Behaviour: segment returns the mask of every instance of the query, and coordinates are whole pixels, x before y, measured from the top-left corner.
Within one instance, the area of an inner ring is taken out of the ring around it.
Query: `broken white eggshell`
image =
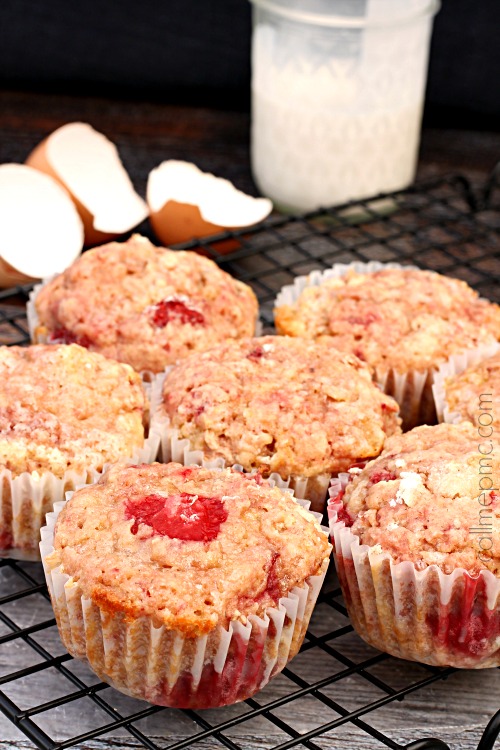
[[[61,183],[69,192],[78,210],[85,228],[85,245],[100,244],[115,238],[135,227],[148,216],[147,204],[135,191],[131,181],[120,159],[116,146],[101,133],[95,130],[87,123],[75,122],[60,127],[39,144],[26,160],[27,164],[48,174]]]
[[[162,163],[149,174],[147,189],[147,201],[149,206],[151,223],[158,238],[166,245],[184,242],[194,238],[205,237],[225,231],[250,227],[264,220],[274,207],[268,198],[255,198],[237,190],[231,182],[202,171],[192,163],[174,160],[169,160]]]
[[[84,237],[83,224],[69,195],[53,178],[25,165],[12,163],[0,165],[0,286],[6,287],[59,273],[69,266],[82,250]]]

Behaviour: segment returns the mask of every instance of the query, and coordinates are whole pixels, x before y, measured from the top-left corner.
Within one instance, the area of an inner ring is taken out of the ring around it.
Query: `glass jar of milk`
[[[403,188],[413,181],[416,167],[432,20],[439,7],[439,0],[252,0],[254,15],[252,50],[252,124],[251,147],[253,174],[259,189],[284,211],[304,211],[327,205],[341,203]]]

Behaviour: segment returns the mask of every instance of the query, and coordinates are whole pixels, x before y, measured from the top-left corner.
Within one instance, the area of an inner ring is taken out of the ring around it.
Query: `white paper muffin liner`
[[[330,561],[325,559],[320,574],[307,578],[304,584],[280,599],[277,607],[268,607],[263,617],[249,615],[246,624],[232,620],[227,629],[219,626],[206,635],[195,638],[186,638],[181,631],[154,626],[151,617],[145,616],[132,620],[117,612],[106,611],[84,595],[79,583],[59,568],[51,569],[46,559],[54,549],[55,523],[66,502],[58,502],[47,516],[47,525],[42,528],[40,548],[46,578],[61,638],[68,651],[74,656],[87,662],[100,678],[122,692],[155,704],[181,708],[209,708],[232,704],[248,698],[261,688],[295,656],[301,645]]]
[[[375,381],[387,395],[391,396],[398,402],[404,430],[408,430],[420,424],[436,424],[436,416],[432,388],[436,366],[423,370],[410,370],[405,373],[398,372],[394,368],[386,369],[375,368],[373,376]],[[375,260],[367,263],[357,262],[346,264],[336,264],[331,268],[324,271],[313,271],[309,275],[297,277],[292,285],[284,286],[278,294],[274,304],[275,309],[284,305],[294,305],[306,287],[315,286],[320,286],[329,279],[342,277],[352,270],[360,274],[367,274],[386,269],[406,269],[419,270],[416,266],[393,263],[382,263]]]
[[[14,477],[8,469],[0,469],[0,557],[8,557],[20,560],[40,560],[39,549],[40,529],[44,522],[46,514],[51,511],[54,503],[63,499],[67,491],[74,490],[78,486],[95,483],[110,465],[109,462],[100,469],[90,467],[82,471],[68,470],[60,477],[51,472],[25,472]],[[154,425],[150,423],[147,436],[142,447],[137,449],[130,457],[124,457],[119,461],[125,465],[141,463],[151,463],[156,459],[160,445],[161,435]],[[144,388],[150,402],[150,414],[157,409],[152,392],[151,384],[144,382]]]
[[[463,415],[458,411],[451,411],[446,402],[446,392],[445,385],[447,379],[459,375],[469,368],[476,365],[500,352],[500,342],[487,345],[483,345],[453,356],[439,367],[434,377],[434,382],[432,387],[434,400],[439,423],[444,422],[452,424],[459,423],[468,417]]]
[[[458,568],[450,574],[444,574],[435,564],[419,571],[410,560],[395,564],[390,555],[377,546],[361,545],[359,539],[338,517],[338,512],[343,508],[342,495],[351,475],[342,474],[332,481],[328,509],[331,540],[334,546],[334,558],[346,605],[352,624],[359,635],[372,646],[397,657],[433,665],[480,669],[500,666],[500,580],[490,570],[481,570],[477,577],[472,577],[464,568]]]
[[[30,292],[26,308],[28,328],[31,341],[36,344],[47,343],[51,343],[48,339],[47,334],[40,330],[39,317],[36,308],[36,299],[42,288],[52,281],[55,276],[50,276],[34,286]],[[258,317],[256,321],[254,336],[260,336],[263,329],[262,323]]]
[[[161,412],[161,407],[163,400],[163,387],[166,375],[173,368],[167,368],[165,372],[155,377],[152,387],[152,400],[157,406],[156,411],[152,413],[152,424],[161,436],[159,458],[164,463],[172,461],[180,463],[186,466],[193,465],[203,466],[207,468],[225,468],[226,462],[223,457],[207,459],[202,450],[193,450],[189,439],[179,437],[179,430],[170,426],[170,421],[167,415]],[[297,499],[306,499],[310,504],[311,510],[318,513],[324,513],[332,473],[327,473],[308,478],[300,475],[293,474],[283,479],[279,473],[273,472],[266,479],[281,488],[289,488]],[[257,469],[249,472],[238,464],[233,464],[231,468],[247,473],[256,473]]]
[[[34,285],[30,292],[26,308],[27,321],[30,338],[33,343],[46,343],[46,336],[42,335],[38,332],[39,320],[35,305],[36,298],[41,289],[51,281],[56,276],[51,276]]]

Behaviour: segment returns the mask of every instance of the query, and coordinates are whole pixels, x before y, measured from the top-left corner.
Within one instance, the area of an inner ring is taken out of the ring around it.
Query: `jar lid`
[[[411,22],[421,17],[432,16],[436,14],[440,8],[440,0],[409,0],[403,4],[398,0],[332,0],[285,0],[250,0],[256,7],[261,8],[271,13],[296,22],[321,26],[355,29],[363,29],[371,27],[386,27]]]

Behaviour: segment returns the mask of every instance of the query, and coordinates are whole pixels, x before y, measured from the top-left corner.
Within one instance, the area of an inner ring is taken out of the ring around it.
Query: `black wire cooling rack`
[[[299,656],[259,694],[233,707],[206,711],[162,709],[124,696],[100,681],[83,664],[71,658],[60,644],[40,564],[0,560],[0,709],[35,746],[42,749],[143,747],[153,750],[226,747],[232,750],[284,750],[295,747],[319,750],[347,745],[364,750],[375,748],[445,750],[450,746],[440,739],[418,739],[431,711],[449,725],[452,720],[462,748],[461,725],[475,711],[484,724],[485,709],[477,706],[483,695],[498,695],[498,670],[466,673],[403,662],[372,650],[352,632],[334,573],[329,574]],[[473,189],[464,177],[454,176],[423,184],[406,191],[334,209],[320,210],[306,215],[274,219],[252,231],[231,233],[183,246],[207,253],[228,271],[251,285],[259,298],[265,327],[272,327],[272,302],[278,290],[296,276],[340,262],[379,260],[414,264],[466,280],[486,297],[500,302],[500,208],[497,171],[482,189]],[[25,344],[28,340],[24,307],[30,286],[0,291],[0,343]],[[500,712],[496,713],[484,731],[478,750],[490,750],[500,732]],[[231,242],[231,254],[219,255]],[[495,697],[487,712],[493,714]]]

